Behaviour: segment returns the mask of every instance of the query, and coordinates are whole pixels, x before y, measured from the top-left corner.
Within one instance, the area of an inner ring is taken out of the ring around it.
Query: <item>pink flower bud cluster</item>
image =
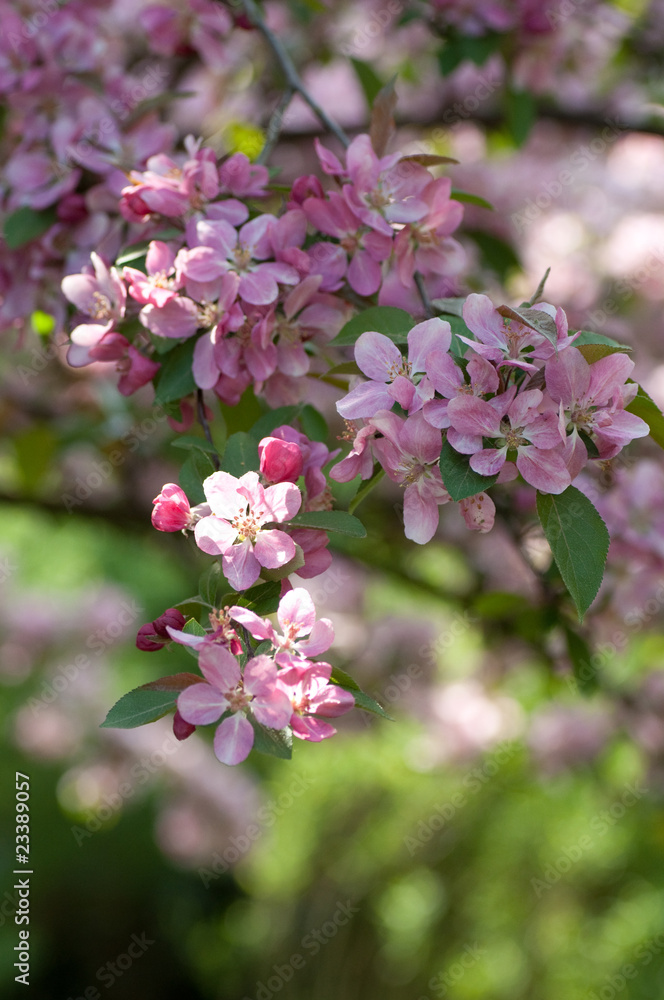
[[[183,722],[194,726],[209,725],[221,721],[214,736],[214,752],[221,762],[232,765],[245,760],[254,744],[254,729],[251,720],[271,729],[280,730],[290,727],[294,736],[316,743],[335,734],[336,729],[325,719],[340,716],[354,707],[354,697],[347,691],[329,682],[332,671],[330,663],[314,662],[309,658],[326,651],[335,637],[332,623],[326,619],[317,620],[311,596],[302,588],[288,592],[281,600],[277,613],[280,632],[276,631],[271,622],[240,606],[226,608],[226,618],[236,623],[261,642],[262,653],[250,656],[243,668],[233,652],[223,641],[200,641],[199,665],[206,682],[197,682],[184,689],[177,699],[177,714]],[[186,634],[170,629],[171,636],[178,641],[187,641]]]
[[[427,168],[398,153],[378,158],[367,134],[354,138],[346,154],[346,166],[320,144],[316,147],[324,172],[333,177],[337,188],[326,194],[315,176],[296,179],[285,211],[279,216],[251,211],[246,202],[267,196],[268,171],[238,152],[219,165],[213,152],[189,138],[184,161],[161,154],[148,158],[146,171],[135,171],[122,192],[120,211],[129,222],[152,225],[164,220],[182,230],[180,238],[166,242],[154,239],[148,247],[144,272],[134,267],[110,268],[93,254],[94,273],[71,274],[63,283],[63,292],[85,317],[72,332],[69,362],[76,366],[100,360],[116,361],[122,373],[121,392],[130,392],[154,378],[160,363],[150,338],[185,340],[195,338],[192,367],[194,382],[202,390],[213,390],[223,402],[234,406],[250,385],[273,406],[290,404],[304,398],[309,374],[324,374],[326,367],[320,355],[352,314],[346,295],[378,296],[378,302],[422,311],[421,301],[413,294],[413,274],[418,270],[430,295],[447,294],[465,259],[460,246],[449,235],[461,223],[462,205],[450,199],[449,179],[433,179]],[[129,344],[125,330],[136,317],[143,331]]]
[[[545,304],[536,307],[548,319],[555,319],[556,343],[516,318],[505,318],[485,295],[471,294],[464,303],[463,319],[475,338],[459,337],[467,346],[465,358],[451,353],[451,325],[438,317],[419,324],[409,332],[406,358],[391,339],[377,332],[362,333],[355,346],[355,360],[367,380],[358,384],[336,405],[341,415],[349,421],[362,420],[364,425],[355,427],[351,453],[330,471],[337,481],[371,477],[374,457],[393,480],[405,487],[404,518],[406,536],[422,544],[432,539],[438,524],[438,507],[450,500],[438,466],[444,436],[455,452],[468,457],[471,471],[504,482],[519,476],[541,492],[559,494],[568,487],[592,457],[601,460],[613,459],[627,443],[650,432],[647,423],[626,409],[638,390],[636,384],[626,382],[635,364],[623,353],[609,353],[590,364],[574,344],[577,335],[569,335],[564,311]],[[465,521],[473,530],[490,531],[495,513],[493,502],[484,492],[461,502]]]

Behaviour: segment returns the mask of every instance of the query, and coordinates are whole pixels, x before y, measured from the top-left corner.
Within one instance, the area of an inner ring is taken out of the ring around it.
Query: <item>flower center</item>
[[[408,378],[411,376],[412,364],[402,357],[401,362],[394,361],[388,368],[388,376],[390,383],[398,377],[402,375]]]
[[[406,487],[414,483],[427,473],[427,466],[413,459],[409,462],[402,462],[395,470],[399,477],[400,486]]]
[[[109,298],[98,291],[93,292],[93,304],[90,310],[89,315],[93,318],[99,320],[106,320],[112,318],[112,307]]]
[[[205,302],[198,307],[198,320],[199,326],[206,327],[212,327],[219,321],[219,311],[217,303]]]
[[[252,251],[244,247],[238,246],[233,252],[234,259],[239,270],[243,270],[247,269],[252,259]]]
[[[501,424],[501,430],[503,434],[504,440],[510,450],[515,450],[519,447],[529,443],[527,439],[522,436],[523,428],[511,428],[504,420]]]
[[[243,711],[250,703],[253,696],[247,693],[244,689],[242,680],[234,690],[223,692],[229,703],[230,710],[233,712]]]
[[[238,532],[237,540],[241,542],[248,540],[255,542],[256,537],[260,530],[261,526],[260,517],[250,509],[246,512],[241,509],[231,522],[232,526]]]

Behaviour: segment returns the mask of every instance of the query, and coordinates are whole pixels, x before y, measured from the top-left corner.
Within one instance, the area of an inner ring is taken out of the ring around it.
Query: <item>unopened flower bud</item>
[[[152,524],[157,530],[169,532],[182,530],[190,525],[191,508],[185,493],[180,487],[172,483],[164,484],[161,493],[152,501],[155,505],[152,514]]]
[[[296,482],[302,473],[304,462],[301,450],[297,444],[272,437],[268,437],[261,440],[258,447],[260,459],[260,472],[269,483]]]

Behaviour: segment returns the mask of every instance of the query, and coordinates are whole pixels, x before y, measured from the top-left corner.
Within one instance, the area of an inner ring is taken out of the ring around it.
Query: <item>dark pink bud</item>
[[[190,522],[191,509],[185,493],[180,487],[172,483],[164,484],[161,493],[152,501],[155,505],[151,518],[153,526],[159,530],[169,532],[183,530]]]
[[[195,730],[196,726],[184,720],[177,709],[176,710],[173,721],[173,732],[176,739],[182,741],[189,737]]]
[[[269,483],[296,482],[302,473],[304,464],[301,450],[297,444],[272,437],[268,437],[261,440],[258,447],[260,459],[260,472]]]
[[[186,619],[177,609],[172,608],[167,610],[155,620],[142,626],[138,631],[136,641],[137,648],[143,651],[157,651],[167,642],[171,640],[167,630],[167,626],[180,630],[184,626]]]

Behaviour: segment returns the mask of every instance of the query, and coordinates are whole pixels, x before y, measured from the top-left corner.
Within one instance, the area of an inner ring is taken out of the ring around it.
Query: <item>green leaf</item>
[[[186,494],[191,504],[195,505],[207,501],[202,483],[215,471],[213,463],[207,454],[197,448],[191,450],[180,471],[179,478],[179,484]]]
[[[170,443],[172,447],[188,450],[197,449],[210,454],[218,454],[214,444],[210,443],[206,438],[193,435],[182,435]]]
[[[470,61],[479,66],[483,65],[492,53],[500,47],[501,37],[498,33],[489,33],[477,36],[463,35],[450,32],[450,36],[446,39],[444,47],[438,51],[438,61],[441,74],[446,77],[465,61]]]
[[[292,759],[292,747],[293,739],[290,727],[279,730],[271,729],[258,723],[253,716],[248,716],[254,729],[254,741],[252,749],[264,754],[287,760]]]
[[[132,729],[153,722],[161,718],[175,708],[179,690],[163,691],[139,687],[126,694],[111,708],[100,728],[111,728]]]
[[[432,305],[442,313],[454,315],[456,317],[463,318],[463,308],[466,301],[466,297],[450,297],[446,298],[432,299]]]
[[[249,471],[257,471],[259,467],[259,458],[256,438],[245,432],[237,432],[229,437],[225,448],[221,465],[222,470],[237,478]]]
[[[450,195],[451,199],[454,199],[458,201],[471,204],[493,211],[494,207],[489,201],[478,195],[458,189],[452,188]]]
[[[358,538],[365,538],[367,533],[361,521],[352,515],[344,511],[331,510],[333,511],[321,511],[303,512],[290,519],[288,524],[294,527],[307,527],[321,530],[332,531]]]
[[[208,634],[196,619],[192,617],[185,624],[182,629],[182,631],[188,634],[200,637],[204,637]]]
[[[219,602],[221,597],[229,586],[222,573],[220,563],[215,560],[211,565],[201,576],[199,580],[199,593],[202,599],[213,608],[219,607]]]
[[[542,527],[563,580],[576,606],[580,622],[595,598],[601,584],[610,540],[606,525],[589,499],[574,486],[570,486],[559,495],[537,493],[537,509]]]
[[[537,106],[533,94],[528,90],[520,90],[510,87],[504,92],[505,108],[508,130],[511,137],[517,147],[521,147],[525,143],[536,120],[537,114]]]
[[[52,427],[45,423],[36,423],[13,435],[13,447],[15,452],[17,469],[21,482],[27,493],[32,494],[38,492],[50,470],[58,447],[57,437]]]
[[[326,372],[321,374],[325,376],[336,375],[362,375],[361,370],[355,361],[347,361],[336,365],[331,368]]]
[[[650,436],[660,447],[664,448],[664,416],[658,406],[640,385],[635,399],[626,407],[627,411],[638,416],[646,422],[650,429]]]
[[[284,425],[291,425],[293,421],[297,416],[300,410],[300,406],[284,406],[271,411],[265,414],[258,419],[249,430],[249,434],[258,442],[263,438],[271,435],[275,428]]]
[[[521,267],[519,258],[513,247],[504,240],[482,230],[470,229],[465,232],[476,244],[480,252],[482,265],[497,274],[503,283],[512,271]]]
[[[341,330],[339,334],[329,343],[333,346],[353,345],[361,334],[368,331],[380,332],[398,344],[407,344],[407,335],[414,325],[414,321],[408,313],[398,308],[386,306],[382,307],[371,307],[352,318]]]
[[[528,307],[522,307],[516,308],[501,304],[497,309],[498,313],[506,318],[523,324],[539,333],[557,347],[558,336],[556,324],[554,318],[542,310]]]
[[[578,684],[579,690],[585,694],[590,694],[597,690],[599,686],[597,671],[591,661],[591,650],[583,638],[571,628],[565,626],[565,635],[567,648],[574,676]]]
[[[483,476],[474,471],[470,466],[468,456],[459,454],[446,440],[443,446],[440,458],[440,467],[442,480],[453,501],[459,501],[485,491],[496,483],[498,476]]]
[[[359,505],[385,475],[385,470],[379,466],[368,481],[363,484],[358,491],[349,504],[349,509],[348,511],[351,515]]]
[[[548,266],[534,293],[528,301],[521,303],[522,307],[527,308],[531,307],[540,301],[543,295],[545,286],[552,268]]]
[[[362,60],[350,57],[350,61],[361,86],[370,109],[383,86],[383,81],[379,78],[370,64]]]
[[[390,721],[394,721],[393,717],[388,714],[377,701],[363,691],[354,679],[344,671],[337,667],[335,667],[329,681],[352,693],[357,707],[369,712],[380,716]]]
[[[192,337],[177,346],[167,354],[155,379],[156,392],[155,397],[155,405],[165,404],[179,400],[195,391],[197,387],[193,377],[192,368],[193,355],[196,338]]]
[[[8,215],[4,220],[3,233],[6,244],[9,249],[17,249],[43,235],[57,220],[57,214],[55,208],[49,208],[42,210],[36,210],[24,205]]]
[[[303,432],[310,440],[320,442],[326,442],[329,436],[329,432],[326,420],[319,411],[309,404],[304,404],[299,415],[299,419]]]
[[[281,584],[277,582],[268,582],[252,586],[230,602],[249,609],[260,617],[264,617],[273,613],[277,610],[281,595]]]

